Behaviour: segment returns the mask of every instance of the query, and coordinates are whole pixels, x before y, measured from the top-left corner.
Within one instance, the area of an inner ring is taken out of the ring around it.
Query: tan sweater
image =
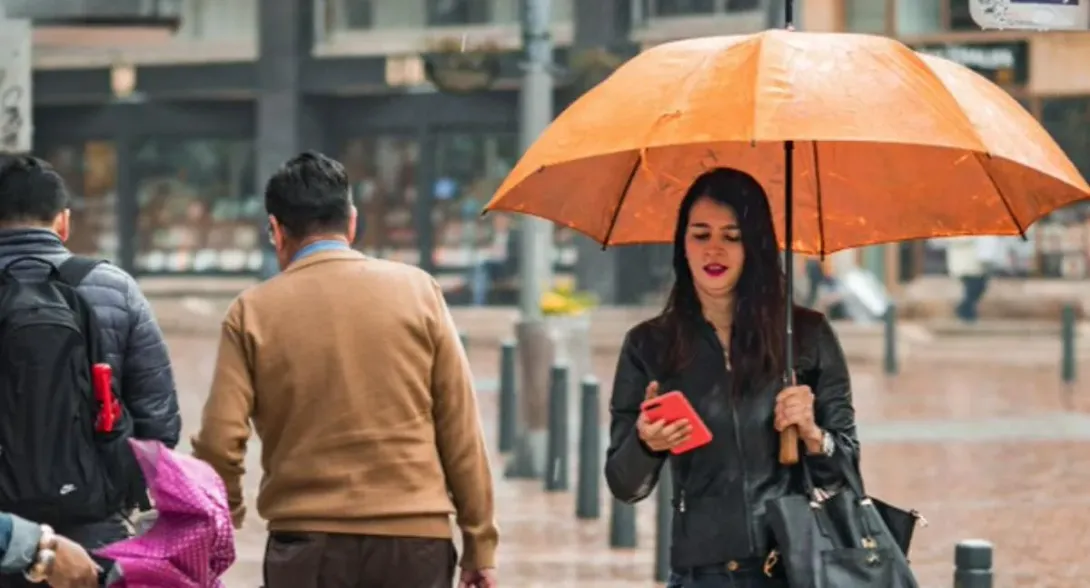
[[[200,432],[193,438],[194,455],[211,464],[224,479],[237,526],[246,512],[240,482],[251,419],[262,442],[262,477],[257,505],[272,530],[447,538],[451,536],[450,513],[455,513],[464,538],[463,568],[494,567],[497,542],[492,482],[469,365],[438,284],[428,274],[412,266],[370,258],[353,251],[325,251],[300,260],[280,275],[242,293],[230,308],[224,321],[211,392],[204,409]]]

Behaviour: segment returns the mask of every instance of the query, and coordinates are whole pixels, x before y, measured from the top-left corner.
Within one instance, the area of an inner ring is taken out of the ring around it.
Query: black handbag
[[[800,463],[805,494],[792,494],[766,502],[766,517],[777,547],[769,557],[769,564],[778,563],[785,574],[790,588],[918,588],[918,584],[909,566],[907,554],[915,527],[922,518],[914,511],[908,512],[867,497],[860,477],[851,464],[844,468],[846,487],[831,495],[816,489],[804,458]]]

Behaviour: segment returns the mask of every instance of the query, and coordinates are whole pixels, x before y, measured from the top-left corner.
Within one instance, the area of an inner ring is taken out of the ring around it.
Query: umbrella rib
[[[606,250],[609,245],[610,238],[619,218],[619,216],[639,168],[643,157],[641,152],[637,152],[635,159],[616,207],[613,212],[610,224],[602,242],[602,251]]]
[[[995,180],[983,159],[984,158],[992,159],[991,153],[976,153],[975,158],[982,171],[988,179],[995,191],[999,196],[1009,217],[1023,240],[1027,240],[1025,231],[1013,210],[1013,206]]]
[[[823,207],[823,193],[821,184],[818,145],[818,141],[811,141],[814,169],[814,174],[816,189],[816,196],[817,218],[819,238],[819,257],[821,261],[825,261],[826,253],[825,231]]]

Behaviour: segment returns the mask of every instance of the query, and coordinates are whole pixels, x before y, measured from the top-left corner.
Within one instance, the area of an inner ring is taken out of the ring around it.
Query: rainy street
[[[952,584],[953,547],[960,539],[983,538],[996,543],[997,588],[1076,588],[1090,570],[1084,554],[1090,551],[1090,534],[1086,534],[1090,505],[1090,393],[1064,389],[1053,365],[1011,365],[1020,343],[1012,338],[991,337],[962,352],[957,361],[921,358],[904,365],[901,376],[887,377],[873,360],[853,362],[854,397],[863,445],[863,464],[869,493],[896,505],[921,511],[931,525],[917,531],[912,552],[912,563],[924,588],[945,588]],[[607,495],[603,484],[601,520],[580,522],[574,516],[574,492],[545,494],[540,481],[511,482],[502,478],[501,457],[496,456],[498,514],[501,530],[501,577],[504,587],[652,587],[656,509],[653,498],[638,507],[638,547],[634,550],[610,550]],[[210,379],[216,346],[213,331],[185,334],[168,332],[188,436],[194,431]],[[252,514],[237,539],[238,561],[225,580],[231,588],[259,587],[265,531],[252,506],[259,482],[259,450],[255,442],[248,453],[247,492]],[[470,356],[478,386],[482,416],[491,447],[495,448],[498,355],[495,346],[470,343]],[[594,373],[607,385],[617,353],[600,349],[595,352]],[[603,419],[609,390],[603,388]]]

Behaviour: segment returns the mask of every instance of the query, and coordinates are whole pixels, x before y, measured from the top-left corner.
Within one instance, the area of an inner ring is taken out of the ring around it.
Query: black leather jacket
[[[734,560],[766,556],[774,545],[764,520],[766,500],[801,491],[798,468],[787,468],[778,463],[779,437],[773,427],[774,401],[782,386],[780,378],[754,386],[748,382],[741,394],[732,394],[722,347],[711,326],[707,324],[693,347],[694,359],[682,373],[663,379],[658,365],[667,341],[653,320],[638,325],[627,334],[620,355],[612,393],[610,442],[604,471],[611,493],[624,502],[637,502],[648,496],[657,483],[662,465],[669,460],[674,484],[674,507],[671,564],[676,569],[719,564]],[[815,395],[815,421],[833,436],[836,447],[832,457],[804,456],[816,483],[824,488],[841,483],[841,466],[857,468],[859,451],[847,366],[838,339],[822,314],[801,308],[795,311],[795,333],[797,344],[796,372],[799,383],[811,386]],[[661,391],[683,391],[714,436],[712,443],[677,457],[651,451],[639,440],[635,426],[648,382],[658,379]]]

